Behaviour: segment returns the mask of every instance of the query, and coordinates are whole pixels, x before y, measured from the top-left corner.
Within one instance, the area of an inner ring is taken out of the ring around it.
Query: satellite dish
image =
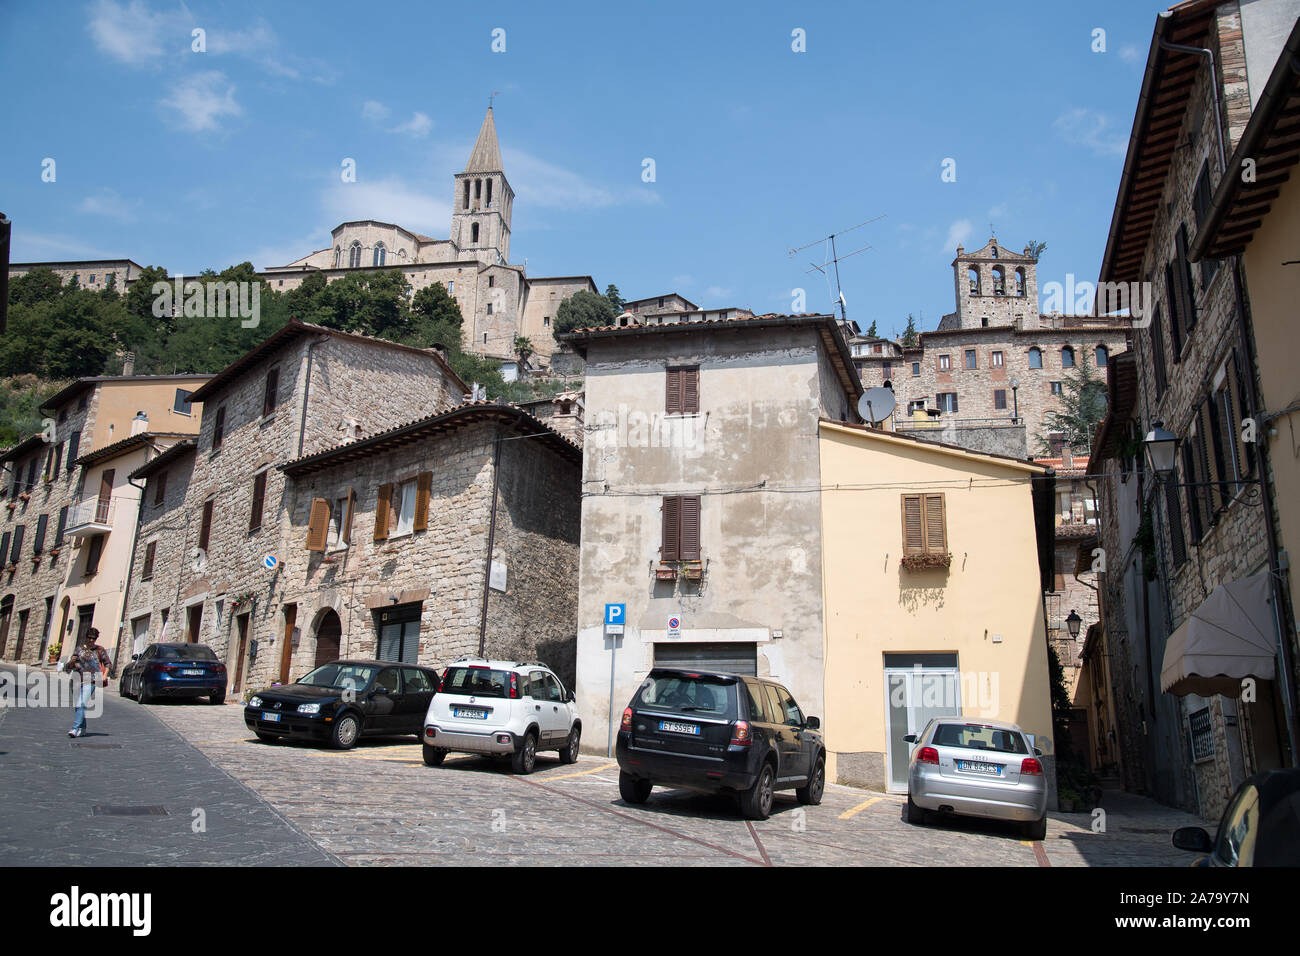
[[[876,387],[866,390],[859,400],[857,408],[860,416],[864,421],[869,422],[873,425],[879,424],[889,418],[895,408],[896,402],[892,388]]]

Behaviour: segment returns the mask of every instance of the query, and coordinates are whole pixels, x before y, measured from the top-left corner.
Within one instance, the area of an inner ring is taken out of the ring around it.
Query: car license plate
[[[281,714],[277,713],[263,712],[263,719],[266,721],[275,722],[279,722],[281,718]]]
[[[181,671],[183,676],[204,676],[205,671],[198,669],[187,669]]]
[[[486,719],[487,713],[485,710],[460,708],[453,709],[453,715],[459,718],[474,719]]]
[[[1002,771],[1001,765],[983,762],[971,761],[958,761],[958,766],[960,770],[994,776],[1000,776]]]
[[[700,732],[699,725],[667,721],[660,721],[659,726],[660,731],[693,735],[698,736]]]

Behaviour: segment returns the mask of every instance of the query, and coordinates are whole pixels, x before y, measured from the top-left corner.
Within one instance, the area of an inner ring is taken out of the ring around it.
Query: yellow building
[[[1048,469],[1027,461],[979,453],[870,428],[822,420],[819,431],[824,619],[825,731],[830,779],[890,791],[906,791],[909,748],[903,735],[920,731],[931,717],[955,714],[1012,721],[1034,736],[1052,771],[1052,734],[1042,568],[1052,571],[1053,477]]]

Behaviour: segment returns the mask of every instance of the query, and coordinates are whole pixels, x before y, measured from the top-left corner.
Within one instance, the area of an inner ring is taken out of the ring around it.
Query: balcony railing
[[[70,510],[65,534],[74,537],[85,537],[111,532],[114,519],[116,501],[111,498],[93,498],[81,501]]]

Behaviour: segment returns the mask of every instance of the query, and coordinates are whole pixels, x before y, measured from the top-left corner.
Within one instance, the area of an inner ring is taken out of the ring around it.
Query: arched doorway
[[[316,631],[316,651],[314,664],[315,668],[339,659],[340,653],[341,629],[341,622],[337,613],[332,609],[326,609],[320,617]]]

